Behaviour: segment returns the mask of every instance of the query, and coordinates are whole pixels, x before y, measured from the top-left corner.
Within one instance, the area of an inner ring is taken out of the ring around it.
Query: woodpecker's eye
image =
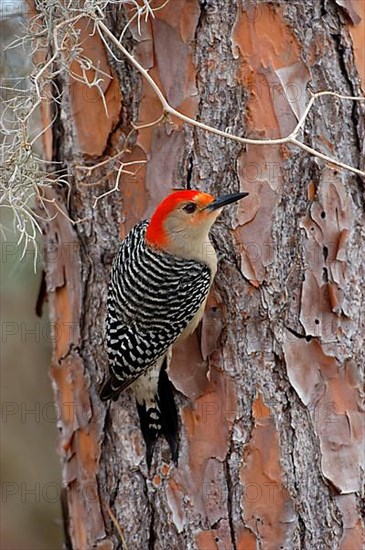
[[[183,209],[184,211],[189,214],[193,213],[197,209],[197,205],[195,203],[191,202],[187,204],[183,207]]]

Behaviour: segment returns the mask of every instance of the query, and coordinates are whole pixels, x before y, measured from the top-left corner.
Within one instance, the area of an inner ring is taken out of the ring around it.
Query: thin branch
[[[158,125],[161,121],[163,121],[166,116],[166,114],[165,112],[161,112],[163,113],[154,121],[147,123],[139,125],[134,124],[133,122],[131,123],[134,130],[140,131],[140,130]]]
[[[101,198],[102,199],[119,189],[119,184],[122,172],[123,173],[124,173],[134,176],[138,173],[138,169],[135,173],[125,170],[125,166],[137,164],[146,164],[148,160],[141,160],[139,161],[132,161],[128,163],[121,163],[121,165],[118,171],[116,179],[115,184],[113,188],[102,194],[100,196],[94,197],[95,199],[93,206],[94,209]]]
[[[316,99],[323,96],[332,96],[342,100],[365,101],[363,97],[346,96],[335,92],[325,91],[313,94],[298,121],[294,129],[288,136],[276,139],[252,139],[238,136],[218,129],[193,119],[171,107],[158,85],[148,72],[122,45],[121,40],[128,26],[134,23],[141,33],[141,24],[167,5],[169,0],[163,1],[159,6],[152,8],[150,0],[123,0],[122,4],[132,4],[135,10],[124,29],[119,40],[105,25],[105,10],[110,1],[90,0],[77,6],[71,1],[59,5],[57,10],[50,9],[46,1],[38,4],[39,13],[29,23],[28,35],[15,39],[8,48],[21,45],[28,50],[30,57],[34,56],[34,69],[29,79],[31,87],[14,89],[14,97],[5,98],[0,116],[0,125],[4,138],[1,148],[4,160],[0,186],[1,191],[0,205],[14,210],[14,226],[19,234],[19,240],[22,245],[32,243],[36,247],[35,235],[39,229],[36,218],[43,219],[31,210],[36,197],[43,206],[47,215],[59,212],[74,224],[85,220],[71,220],[66,213],[57,203],[43,195],[45,189],[58,183],[68,186],[66,206],[70,196],[71,186],[61,174],[51,174],[42,164],[55,164],[36,157],[33,146],[52,124],[54,120],[48,120],[44,127],[32,131],[32,123],[39,107],[51,101],[59,104],[61,95],[54,82],[56,76],[66,70],[73,78],[89,87],[95,87],[101,96],[106,114],[107,106],[102,87],[103,81],[112,77],[86,57],[83,50],[83,43],[88,37],[82,39],[76,25],[81,19],[86,19],[91,36],[97,31],[115,61],[121,61],[115,53],[115,47],[134,66],[154,91],[162,107],[162,114],[157,120],[141,125],[132,125],[132,130],[126,139],[124,150],[91,167],[77,166],[88,174],[118,159],[129,152],[127,148],[128,139],[132,132],[155,126],[165,119],[174,117],[203,130],[239,143],[257,145],[293,145],[326,162],[362,176],[365,172],[334,159],[301,142],[299,136]],[[121,163],[118,168],[111,165],[111,169],[117,169],[116,182],[112,189],[95,198],[94,208],[98,201],[118,189],[123,172],[134,174],[126,169],[129,164],[145,164],[146,160]],[[71,70],[75,62],[79,65],[80,73]],[[101,183],[81,182],[80,185],[93,186]],[[8,92],[9,88],[5,86],[3,90]]]
[[[105,503],[106,508],[110,518],[112,521],[117,531],[122,544],[123,550],[128,550],[124,536],[123,531],[116,518],[112,511],[107,503]]]
[[[96,25],[101,36],[105,34],[110,40],[134,66],[146,80],[154,91],[162,105],[164,112],[176,117],[191,125],[202,129],[209,132],[244,144],[261,145],[276,145],[288,143],[292,144],[317,157],[329,163],[365,177],[365,172],[326,155],[304,144],[296,139],[297,134],[302,128],[310,110],[315,100],[319,97],[326,95],[334,96],[343,99],[353,99],[357,101],[365,101],[364,97],[356,97],[344,96],[335,92],[325,91],[314,94],[300,120],[292,133],[285,137],[274,139],[266,139],[260,140],[240,137],[205,124],[189,117],[171,107],[157,84],[147,71],[125,48],[101,20],[97,20]]]
[[[290,136],[295,137],[302,128],[309,113],[316,99],[323,96],[330,96],[335,97],[342,100],[361,101],[365,101],[364,97],[349,96],[340,94],[336,92],[330,91],[324,91],[318,92],[313,94],[305,110],[297,124],[294,130]]]

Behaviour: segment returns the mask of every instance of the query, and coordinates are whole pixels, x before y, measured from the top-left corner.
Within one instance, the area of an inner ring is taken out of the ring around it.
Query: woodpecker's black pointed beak
[[[205,210],[209,211],[213,211],[217,209],[221,208],[225,206],[238,201],[245,197],[250,193],[246,192],[241,192],[239,193],[238,193],[223,195],[219,197],[213,202],[208,205],[205,209]]]

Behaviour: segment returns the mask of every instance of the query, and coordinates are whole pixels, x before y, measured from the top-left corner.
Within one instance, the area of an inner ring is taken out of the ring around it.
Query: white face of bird
[[[201,242],[206,239],[212,226],[223,209],[221,207],[211,211],[207,210],[207,204],[211,203],[215,200],[210,195],[200,194],[191,200],[183,201],[175,206],[166,218],[164,223],[164,227],[168,233],[169,239],[174,241],[183,239],[189,242],[197,240]]]
[[[238,193],[230,195],[225,195],[215,199],[212,195],[193,190],[177,191],[168,196],[157,208],[151,219],[146,235],[147,242],[152,246],[159,248],[172,254],[200,259],[209,240],[208,236],[209,231],[224,207],[245,197],[249,193]]]
[[[175,239],[185,238],[190,241],[195,240],[202,241],[206,240],[210,229],[225,206],[244,198],[249,193],[238,193],[230,195],[225,195],[216,199],[211,195],[204,193],[198,193],[189,200],[183,200],[177,203],[175,206],[165,218],[164,226],[169,236]]]

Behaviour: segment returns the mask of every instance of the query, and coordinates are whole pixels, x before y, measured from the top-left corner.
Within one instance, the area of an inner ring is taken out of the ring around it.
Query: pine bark
[[[96,33],[91,36],[86,19],[81,22],[85,51],[111,76],[103,82],[109,117],[99,96],[61,72],[57,85],[64,93],[51,134],[47,133],[48,149],[67,172],[71,190],[55,188],[52,196],[71,219],[83,221],[73,225],[61,214],[44,226],[47,289],[55,337],[51,374],[57,407],[61,410],[59,445],[63,473],[66,546],[79,550],[128,548],[181,549],[356,549],[361,547],[362,422],[361,405],[365,287],[363,260],[364,207],[363,180],[349,172],[336,170],[291,146],[245,146],[190,127],[178,120],[166,120],[131,134],[123,161],[147,159],[135,176],[123,175],[119,191],[105,196],[94,207],[95,197],[114,187],[116,172],[108,164],[87,175],[78,165],[94,165],[121,150],[134,124],[146,124],[161,116],[161,107],[153,92],[124,58],[114,60]],[[287,136],[310,98],[309,91],[334,90],[347,95],[360,95],[365,84],[361,53],[364,47],[362,3],[353,1],[259,2],[171,0],[139,29],[132,23],[123,43],[153,76],[173,107],[212,126],[254,139]],[[103,341],[107,286],[111,263],[119,241],[136,222],[149,216],[158,202],[174,188],[197,188],[216,195],[245,189],[251,195],[223,215],[212,234],[221,261],[202,325],[193,337],[175,352],[171,374],[181,418],[181,455],[178,469],[170,463],[167,445],[162,439],[156,448],[152,474],[147,472],[134,398],[128,391],[109,406],[99,400],[99,390],[108,367]],[[361,151],[364,135],[364,113],[359,103],[320,98],[307,119],[302,141],[353,166],[365,167]],[[106,18],[109,29],[118,37],[131,14],[111,3]]]

